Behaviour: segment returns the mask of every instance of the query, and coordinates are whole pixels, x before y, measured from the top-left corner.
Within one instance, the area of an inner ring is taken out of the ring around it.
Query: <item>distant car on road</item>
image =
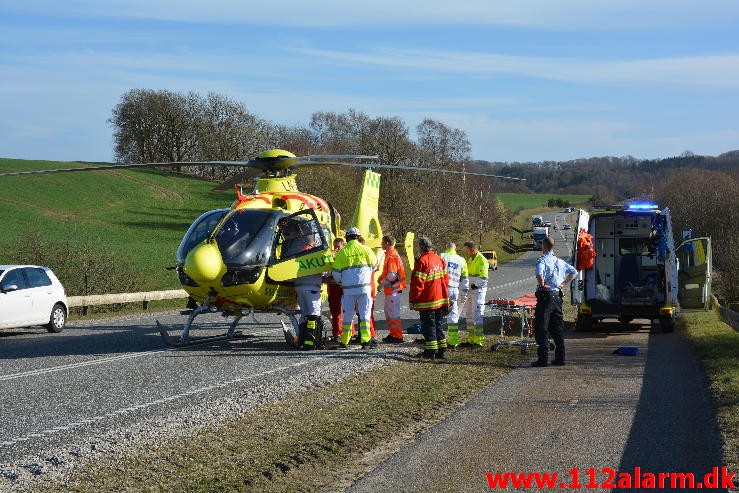
[[[65,326],[68,315],[68,303],[64,288],[52,271],[47,267],[28,265],[0,265],[0,328],[15,328],[39,325],[44,325],[49,332],[61,332]]]
[[[569,223],[565,223],[563,226],[563,229],[566,230],[571,230],[572,228],[572,227]]]
[[[488,260],[488,268],[493,270],[497,270],[498,266],[497,252],[493,251],[482,251],[483,256]]]

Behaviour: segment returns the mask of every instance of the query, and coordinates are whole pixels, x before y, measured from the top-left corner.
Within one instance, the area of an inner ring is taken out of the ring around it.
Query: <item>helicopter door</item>
[[[585,285],[585,276],[584,271],[579,271],[570,285],[571,293],[571,304],[578,305],[583,302]],[[589,232],[589,213],[584,210],[580,209],[579,212],[576,226],[574,231],[573,250],[571,265],[577,265],[576,261],[578,252],[577,250],[578,240],[577,242],[579,231],[582,229]]]
[[[708,309],[710,304],[712,259],[711,243],[710,236],[686,240],[675,249],[678,261],[678,297],[681,307],[688,308]]]
[[[331,269],[333,260],[328,242],[329,234],[320,222],[312,209],[306,209],[280,219],[273,248],[272,259],[267,269],[267,277],[276,282],[284,282],[309,275],[320,274]]]

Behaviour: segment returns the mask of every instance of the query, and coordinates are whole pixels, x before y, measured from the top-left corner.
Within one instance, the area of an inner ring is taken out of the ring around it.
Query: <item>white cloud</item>
[[[402,68],[407,72],[420,71],[454,74],[495,76],[502,75],[514,75],[584,84],[592,84],[601,86],[638,87],[648,86],[661,88],[668,87],[691,87],[695,86],[739,88],[739,54],[627,60],[591,60],[587,59],[515,56],[480,52],[428,51],[379,48],[371,52],[350,52],[301,48],[301,52],[313,57],[330,59],[340,63],[360,66],[371,65],[395,69]]]

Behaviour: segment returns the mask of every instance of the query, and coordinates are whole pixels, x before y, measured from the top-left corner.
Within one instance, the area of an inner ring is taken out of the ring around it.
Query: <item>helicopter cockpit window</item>
[[[225,208],[209,211],[204,213],[192,224],[183,238],[177,252],[177,259],[179,263],[184,263],[188,253],[198,244],[210,236],[220,220],[230,210]]]
[[[280,261],[305,255],[312,252],[326,248],[325,234],[321,228],[321,225],[312,214],[307,212],[285,217],[280,220],[277,241],[275,248],[275,261]]]
[[[285,215],[282,211],[259,209],[240,209],[231,212],[222,222],[213,236],[218,245],[223,261],[227,266],[242,267],[257,267],[266,266],[269,260],[278,220]]]

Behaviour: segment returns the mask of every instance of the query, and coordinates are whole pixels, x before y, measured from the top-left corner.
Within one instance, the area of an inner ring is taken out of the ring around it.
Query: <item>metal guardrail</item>
[[[739,313],[719,305],[719,314],[722,320],[733,328],[737,331],[739,331]]]
[[[69,307],[82,307],[83,311],[83,315],[87,315],[88,309],[91,306],[124,303],[129,303],[142,302],[144,310],[148,309],[148,302],[153,301],[171,299],[186,298],[189,296],[186,291],[179,289],[177,290],[171,290],[144,292],[124,293],[78,296],[72,296],[68,297]]]
[[[721,320],[725,323],[732,327],[734,330],[739,331],[739,313],[732,310],[719,304],[718,299],[714,296],[712,296],[713,303],[718,309],[719,315]]]

